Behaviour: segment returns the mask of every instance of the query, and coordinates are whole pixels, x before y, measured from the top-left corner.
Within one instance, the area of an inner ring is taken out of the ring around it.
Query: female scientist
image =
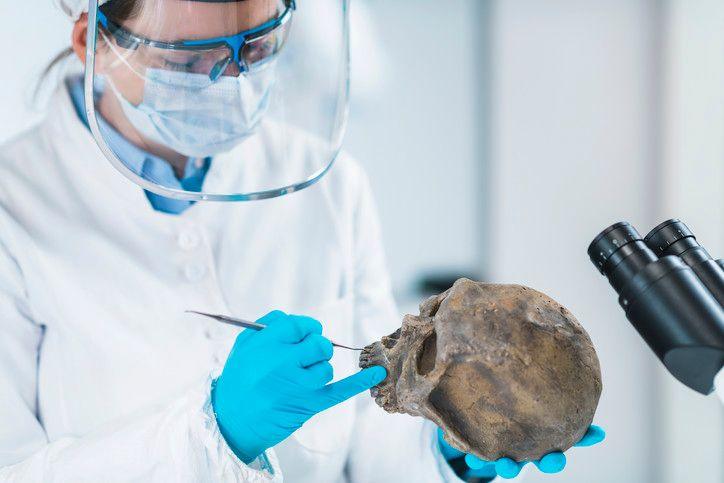
[[[387,377],[381,366],[356,372],[356,353],[332,348],[330,339],[360,347],[398,326],[383,255],[379,226],[367,179],[361,167],[339,152],[346,119],[348,90],[348,0],[340,0],[327,12],[303,0],[57,0],[73,22],[71,54],[85,66],[84,73],[67,70],[42,123],[4,146],[0,159],[0,481],[151,481],[434,482],[516,476],[523,464],[505,458],[491,464],[456,452],[440,441],[436,427],[415,418],[387,415],[367,396],[351,399]],[[327,39],[326,54],[307,52],[302,60],[293,54],[294,19],[322,15],[336,24]],[[258,332],[239,330],[185,311],[200,310],[254,319],[269,327]],[[559,472],[566,463],[562,453],[553,453],[534,463],[543,471]],[[298,84],[297,69],[315,69],[320,80],[313,89]],[[603,439],[597,428],[591,428],[582,445]]]

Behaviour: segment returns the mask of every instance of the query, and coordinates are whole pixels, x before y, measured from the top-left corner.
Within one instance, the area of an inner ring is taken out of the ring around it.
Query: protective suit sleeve
[[[281,472],[272,451],[247,466],[235,457],[219,433],[209,399],[210,380],[188,391],[186,395],[160,409],[119,422],[79,438],[69,437],[50,442],[38,415],[37,388],[38,361],[42,348],[43,328],[34,322],[29,310],[21,267],[11,255],[6,245],[0,242],[0,482],[101,481],[174,481],[185,482],[208,481],[239,482],[262,482],[281,481]]]
[[[461,481],[454,473],[442,455],[438,446],[435,425],[427,421],[405,415],[391,415],[379,408],[367,392],[357,398],[357,412],[352,444],[346,468],[350,482],[377,481],[410,481],[435,483]],[[401,320],[394,302],[383,249],[380,225],[368,180],[362,169],[355,165],[355,178],[359,184],[356,188],[358,194],[354,217],[354,255],[355,344],[363,346],[393,332],[399,327]]]

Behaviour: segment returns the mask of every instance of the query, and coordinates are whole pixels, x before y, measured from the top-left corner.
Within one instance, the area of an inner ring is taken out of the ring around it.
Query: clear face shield
[[[102,151],[117,170],[144,189],[166,197],[187,200],[240,201],[271,198],[298,191],[315,183],[331,168],[340,149],[347,118],[349,87],[349,0],[325,3],[325,16],[336,18],[323,47],[324,55],[306,52],[303,59],[296,58],[293,46],[299,34],[293,25],[301,19],[314,22],[316,2],[299,0],[90,0],[85,89],[86,109],[91,130]],[[309,69],[317,73],[315,86],[298,82]],[[168,163],[150,162],[150,156]],[[134,145],[129,156],[128,144]]]

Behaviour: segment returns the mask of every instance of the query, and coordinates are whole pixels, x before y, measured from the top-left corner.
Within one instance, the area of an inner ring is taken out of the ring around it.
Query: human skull
[[[427,418],[443,429],[446,441],[458,449],[491,462],[505,456],[520,461],[535,460],[552,451],[566,451],[583,436],[593,419],[602,388],[599,363],[591,341],[583,328],[566,309],[542,293],[523,286],[480,283],[461,278],[448,291],[422,302],[419,316],[406,315],[399,331],[365,348],[360,358],[360,367],[383,365],[389,376],[371,392],[377,403],[388,412],[399,412]]]

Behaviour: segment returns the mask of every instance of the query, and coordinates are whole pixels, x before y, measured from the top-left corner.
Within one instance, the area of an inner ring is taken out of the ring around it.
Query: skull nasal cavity
[[[417,360],[417,368],[420,375],[426,375],[435,368],[436,356],[436,332],[433,331],[425,340],[422,345],[421,351],[419,352]]]

